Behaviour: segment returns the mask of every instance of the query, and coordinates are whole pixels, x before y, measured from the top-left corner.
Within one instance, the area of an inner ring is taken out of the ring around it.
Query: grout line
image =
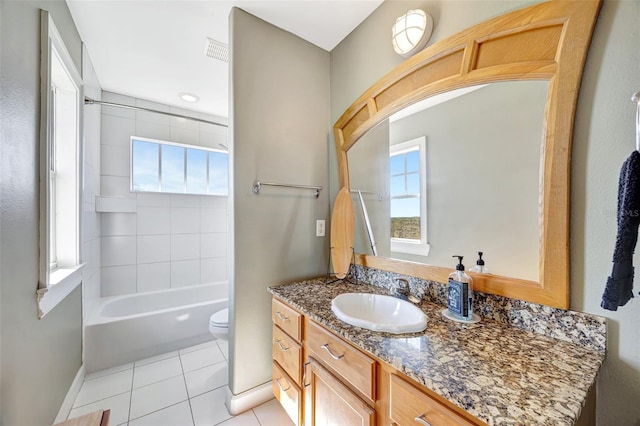
[[[252,412],[258,423],[258,424],[262,426],[262,424],[256,412],[252,409],[251,410]]]
[[[130,391],[124,391],[126,392],[122,392],[99,399],[82,405],[76,406],[72,406],[71,410],[70,411],[89,405],[117,396],[122,395]]]
[[[187,399],[191,416],[192,424],[195,426],[195,419],[191,403],[191,395],[190,395],[188,387],[187,388],[185,373],[180,354],[178,350],[178,356],[181,367],[183,380],[184,382],[185,388],[187,395]]]
[[[189,400],[183,400],[178,402],[177,402],[158,409],[145,414],[135,418],[136,419],[130,419],[129,422],[133,420],[137,420],[144,417],[158,412],[177,405]]]
[[[131,386],[129,404],[129,409],[127,415],[127,426],[130,420],[131,410],[132,402],[133,390],[133,386],[135,375],[135,361],[134,363],[131,381]]]

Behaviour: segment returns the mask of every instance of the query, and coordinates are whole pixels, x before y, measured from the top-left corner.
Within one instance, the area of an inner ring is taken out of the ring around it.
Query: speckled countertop
[[[342,281],[325,285],[322,279],[268,288],[271,293],[363,350],[382,360],[490,425],[573,425],[579,416],[588,391],[593,383],[605,356],[604,352],[534,333],[486,319],[477,324],[461,324],[444,319],[441,315],[442,306],[424,301],[421,306],[430,322],[424,332],[398,335],[374,332],[347,324],[337,319],[331,310],[331,300],[339,294],[350,292],[389,294],[385,289],[364,284],[354,285]]]

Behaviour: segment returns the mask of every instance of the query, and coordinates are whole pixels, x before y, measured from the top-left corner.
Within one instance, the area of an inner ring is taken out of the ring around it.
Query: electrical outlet
[[[316,236],[319,237],[325,236],[325,220],[317,220],[316,223]]]

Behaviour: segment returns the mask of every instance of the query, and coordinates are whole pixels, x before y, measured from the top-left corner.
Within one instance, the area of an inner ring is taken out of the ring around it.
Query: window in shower
[[[228,196],[228,155],[226,151],[170,142],[142,138],[133,136],[131,140],[131,191],[136,192],[154,192]]]

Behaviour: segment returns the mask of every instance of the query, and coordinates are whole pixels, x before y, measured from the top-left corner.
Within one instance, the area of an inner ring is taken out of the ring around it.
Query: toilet
[[[228,326],[229,312],[228,308],[226,308],[216,312],[210,316],[209,326],[209,330],[212,335],[217,338],[224,340],[228,340]]]

